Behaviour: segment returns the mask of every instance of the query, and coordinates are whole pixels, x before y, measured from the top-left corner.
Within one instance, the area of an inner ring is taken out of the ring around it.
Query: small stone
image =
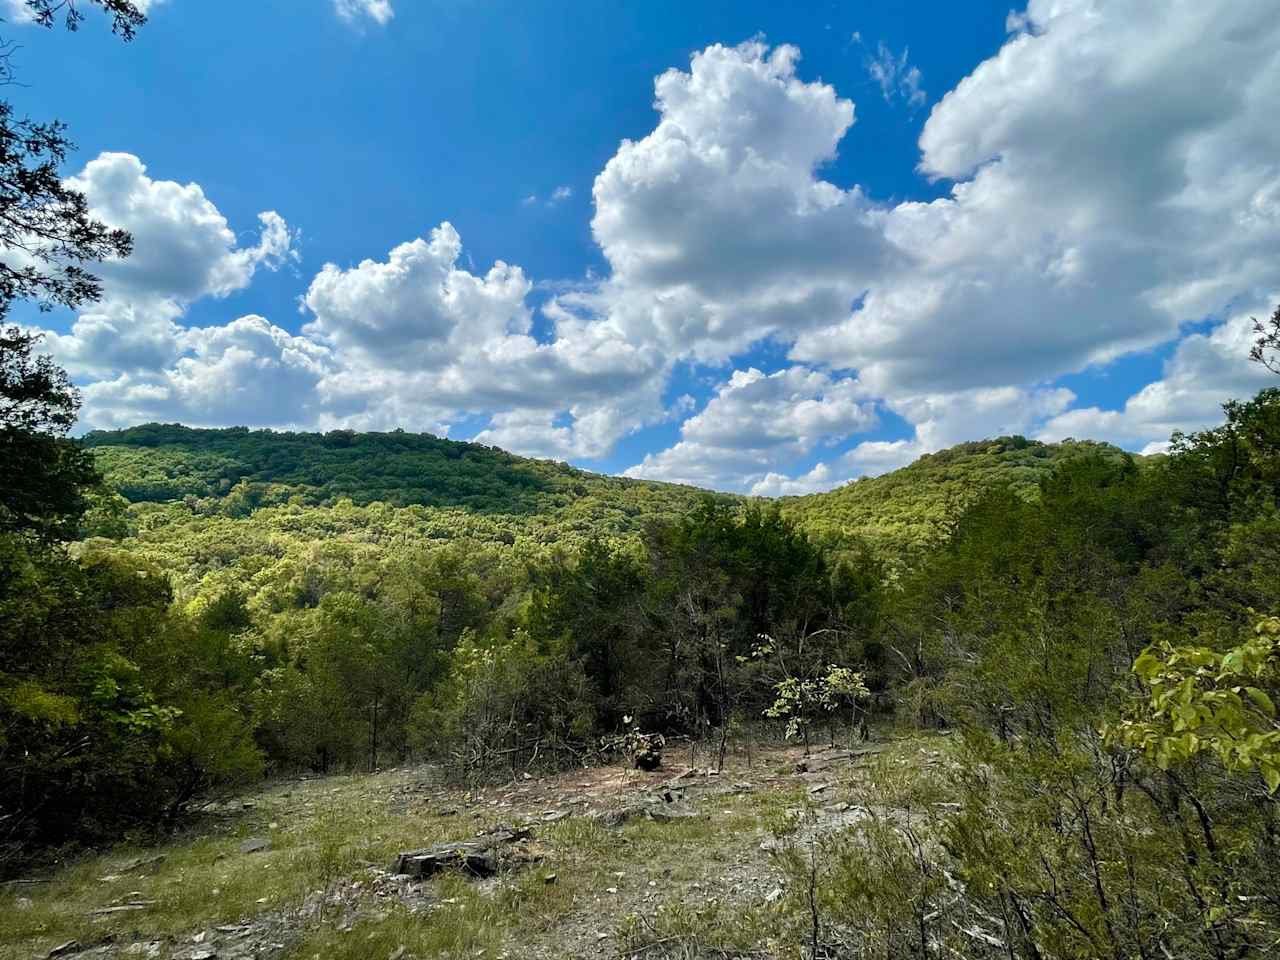
[[[258,837],[247,839],[239,844],[238,848],[238,852],[242,854],[249,854],[264,851],[269,849],[271,845],[269,839]]]
[[[147,901],[134,901],[127,903],[91,911],[89,915],[93,917],[102,917],[121,913],[145,910],[157,903],[153,900]]]
[[[406,945],[399,945],[395,951],[390,954],[388,960],[401,960],[406,951]]]
[[[771,904],[775,903],[782,898],[784,892],[782,887],[776,887],[768,893],[765,898],[765,904]]]
[[[558,879],[557,873],[546,873],[543,877],[543,882],[548,885],[551,885],[556,883]]]
[[[618,888],[614,887],[606,887],[606,892],[612,895],[616,895],[618,892]]]
[[[32,910],[34,905],[32,899],[27,897],[18,897],[15,903],[15,909],[22,911]]]
[[[81,946],[78,940],[71,940],[53,948],[47,955],[50,958],[61,957],[80,950]]]

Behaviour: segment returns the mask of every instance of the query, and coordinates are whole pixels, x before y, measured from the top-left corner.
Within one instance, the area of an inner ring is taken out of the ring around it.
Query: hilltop
[[[911,464],[881,476],[858,479],[829,492],[780,499],[781,509],[812,533],[839,540],[855,536],[882,548],[918,549],[942,542],[955,518],[984,491],[1004,483],[1025,500],[1036,499],[1041,481],[1066,461],[1094,454],[1119,461],[1131,455],[1113,445],[1088,440],[1045,443],[1018,436],[1001,436],[993,439],[967,442],[921,457]]]
[[[176,425],[148,424],[118,431],[93,431],[84,437],[113,486],[130,502],[217,501],[220,513],[241,516],[258,507],[287,503],[331,507],[346,499],[358,506],[381,503],[396,507],[460,508],[491,515],[555,514],[579,501],[595,499],[609,502],[631,516],[659,512],[671,505],[686,506],[705,492],[692,487],[594,474],[557,461],[521,457],[491,446],[402,431],[305,433],[239,428],[199,429]]]
[[[415,508],[406,517],[429,528],[428,539],[439,539],[448,528],[480,540],[510,543],[521,537],[542,543],[638,534],[649,521],[682,515],[706,495],[734,503],[748,498],[686,486],[597,474],[555,461],[521,457],[491,446],[399,431],[303,433],[240,429],[197,429],[174,425],[149,424],[118,431],[95,431],[85,436],[109,482],[127,501],[146,512],[182,505],[172,520],[191,515],[240,519],[270,507],[258,520],[267,522],[302,508],[341,509],[348,525],[386,521],[386,508]],[[1095,453],[1118,459],[1129,455],[1109,444],[1086,441],[1046,443],[1008,436],[959,444],[879,477],[858,479],[830,492],[780,499],[781,508],[812,533],[841,540],[855,536],[887,549],[922,547],[942,539],[952,519],[983,490],[1005,483],[1025,498],[1034,498],[1040,481],[1066,460]]]
[[[108,482],[130,504],[133,517],[147,516],[151,540],[162,536],[162,528],[188,525],[195,517],[241,520],[253,515],[258,529],[281,524],[295,535],[323,516],[318,538],[374,529],[427,540],[469,539],[510,545],[521,539],[539,545],[598,536],[608,538],[637,534],[648,522],[682,516],[703,498],[738,499],[688,486],[595,474],[561,462],[521,457],[486,445],[400,431],[300,433],[239,428],[195,429],[177,425],[150,424],[117,431],[95,431],[84,436]]]

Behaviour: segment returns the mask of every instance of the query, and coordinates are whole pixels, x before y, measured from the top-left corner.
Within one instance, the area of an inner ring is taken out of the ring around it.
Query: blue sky
[[[1157,449],[1171,430],[1211,423],[1220,401],[1266,383],[1245,361],[1247,314],[1264,310],[1280,289],[1280,155],[1267,109],[1280,91],[1280,16],[1270,2],[1175,3],[1156,21],[1123,2],[1072,0],[1011,11],[1007,3],[490,3],[459,0],[150,1],[150,21],[133,44],[120,44],[95,15],[72,37],[11,21],[23,87],[10,92],[22,111],[66,120],[81,149],[67,166],[101,217],[136,233],[135,263],[107,265],[105,303],[74,314],[14,314],[50,332],[49,345],[85,388],[85,426],[115,426],[155,419],[217,425],[426,429],[615,472],[772,494],[822,489],[951,443],[1005,432],[1110,439],[1132,449]]]

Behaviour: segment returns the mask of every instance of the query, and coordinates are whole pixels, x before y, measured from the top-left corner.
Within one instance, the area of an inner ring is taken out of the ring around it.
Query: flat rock
[[[245,840],[238,845],[238,852],[242,854],[249,854],[264,851],[269,849],[271,845],[269,839],[258,837],[254,837]]]
[[[687,804],[680,801],[675,801],[657,805],[652,805],[645,808],[645,814],[648,818],[657,822],[670,822],[676,820],[698,818],[699,812]]]
[[[657,822],[670,822],[675,820],[696,818],[701,815],[692,806],[680,800],[660,801],[630,805],[593,814],[592,818],[600,825],[607,828],[616,828],[633,819],[647,819]]]
[[[455,870],[477,877],[489,877],[497,873],[505,860],[524,861],[536,858],[527,851],[514,851],[514,847],[531,838],[529,830],[500,827],[475,839],[435,845],[424,849],[404,852],[398,855],[391,867],[392,874],[409,876],[418,879],[427,878],[448,870]]]

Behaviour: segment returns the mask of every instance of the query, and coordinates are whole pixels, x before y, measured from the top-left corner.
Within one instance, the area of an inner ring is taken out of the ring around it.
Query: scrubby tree
[[[1146,688],[1147,695],[1132,707],[1129,716],[1108,728],[1111,741],[1138,749],[1162,770],[1191,762],[1203,755],[1214,756],[1226,770],[1245,775],[1257,772],[1271,794],[1280,790],[1280,722],[1275,701],[1280,695],[1280,617],[1267,617],[1257,621],[1250,637],[1221,654],[1205,647],[1174,646],[1168,642],[1146,649],[1134,664],[1134,672]]]
[[[45,540],[71,537],[88,505],[84,494],[98,479],[92,457],[83,447],[66,439],[80,406],[80,397],[63,370],[47,356],[33,353],[40,338],[12,326],[0,326],[0,531],[31,533]]]
[[[108,226],[91,215],[85,195],[66,184],[59,169],[75,147],[61,121],[40,122],[19,116],[10,102],[0,102],[0,250],[6,255],[0,262],[0,320],[7,314],[11,302],[20,299],[34,300],[43,310],[58,304],[72,308],[101,298],[101,282],[85,265],[130,254],[133,242],[127,231]],[[25,0],[26,14],[37,24],[49,28],[60,18],[70,30],[75,30],[86,17],[74,0]],[[136,4],[127,0],[90,0],[110,16],[113,30],[127,42],[147,20]],[[13,80],[12,65],[6,56],[2,73],[4,79]]]
[[[1280,375],[1280,305],[1278,305],[1269,319],[1264,322],[1253,319],[1254,331],[1258,335],[1250,351],[1250,358],[1261,364],[1273,373]]]

